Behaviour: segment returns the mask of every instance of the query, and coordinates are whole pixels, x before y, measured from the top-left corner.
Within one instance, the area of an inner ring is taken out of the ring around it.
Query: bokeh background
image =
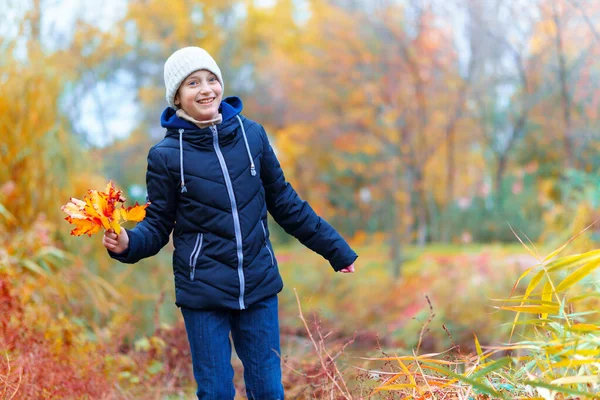
[[[106,0],[95,4],[70,0],[1,0],[0,5],[0,307],[0,398],[188,398],[194,391],[186,339],[173,294],[170,244],[158,255],[130,267],[111,261],[101,244],[101,235],[74,238],[60,208],[71,197],[82,198],[89,189],[103,189],[110,179],[125,192],[129,203],[144,202],[147,150],[165,135],[158,119],[165,106],[162,64],[175,49],[190,45],[206,48],[220,64],[228,94],[242,97],[245,115],[265,125],[288,179],[304,199],[347,238],[360,255],[353,275],[334,274],[325,260],[306,249],[271,222],[277,257],[286,286],[280,297],[285,386],[291,398],[318,398],[331,387],[299,314],[299,303],[310,327],[323,334],[316,341],[344,351],[338,359],[352,386],[364,394],[382,377],[358,370],[364,358],[404,352],[475,351],[474,332],[482,345],[508,342],[513,314],[495,309],[494,299],[509,297],[520,274],[538,262],[519,240],[544,256],[597,220],[600,197],[600,0],[205,0]],[[600,239],[598,225],[593,225],[565,249],[568,254],[593,250]],[[233,359],[240,399],[244,392],[239,360]]]

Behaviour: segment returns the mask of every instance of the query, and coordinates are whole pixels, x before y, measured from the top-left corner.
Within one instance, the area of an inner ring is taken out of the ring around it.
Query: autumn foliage
[[[60,209],[69,215],[65,219],[70,223],[76,225],[76,228],[71,231],[71,235],[78,236],[85,234],[89,236],[97,232],[102,228],[106,230],[112,229],[119,235],[121,228],[120,221],[133,221],[140,222],[145,216],[145,210],[150,203],[143,205],[137,203],[133,206],[125,208],[123,204],[126,200],[121,190],[117,190],[112,182],[108,182],[105,193],[90,189],[82,201],[72,197],[69,202]],[[120,207],[117,206],[121,203]]]
[[[19,398],[24,399],[83,398],[87,396],[100,399],[111,390],[110,378],[102,373],[103,367],[103,348],[88,342],[83,347],[79,337],[82,330],[63,317],[59,316],[45,328],[35,321],[41,317],[44,308],[34,308],[23,305],[12,286],[7,282],[6,276],[0,275],[0,315],[0,350],[5,356],[0,359],[0,373],[3,378],[0,382],[0,398],[4,399]]]
[[[118,233],[123,222],[143,220],[147,205],[142,198],[147,151],[164,133],[156,120],[165,106],[162,67],[167,56],[178,48],[193,44],[207,49],[219,63],[231,94],[244,100],[244,114],[264,124],[288,178],[302,197],[358,247],[361,261],[355,277],[340,277],[323,268],[323,260],[303,248],[279,246],[286,236],[273,224],[273,237],[286,287],[280,296],[285,389],[291,398],[361,398],[376,390],[372,398],[560,398],[563,394],[585,398],[588,391],[598,392],[598,253],[588,251],[600,242],[600,230],[595,224],[565,249],[580,255],[548,258],[496,243],[517,242],[511,227],[544,250],[558,246],[599,218],[600,47],[599,4],[593,1],[557,0],[488,2],[464,0],[402,1],[279,0],[275,2],[131,0],[108,29],[79,16],[70,33],[54,31],[53,16],[66,3],[33,1],[24,12],[12,1],[0,37],[0,399],[185,398],[195,391],[185,331],[173,300],[169,248],[133,267],[111,261],[100,241],[72,237],[111,229]],[[516,331],[510,360],[493,344],[509,340],[511,329]],[[298,288],[308,328],[300,324],[292,287]],[[114,128],[133,123],[131,135],[119,141]],[[239,362],[236,367],[236,388],[243,394]],[[112,93],[123,86],[132,104]],[[354,347],[344,347],[358,330]],[[125,207],[125,196],[136,205]],[[323,319],[310,317],[318,309]]]

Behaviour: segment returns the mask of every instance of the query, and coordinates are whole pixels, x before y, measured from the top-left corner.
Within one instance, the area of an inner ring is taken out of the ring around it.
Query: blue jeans
[[[190,345],[194,376],[198,385],[197,395],[200,400],[232,400],[235,395],[233,380],[234,373],[231,363],[232,346],[229,337],[230,332],[237,353],[244,367],[244,377],[248,399],[258,400],[278,400],[284,398],[284,391],[281,379],[281,369],[278,313],[278,300],[276,295],[249,306],[246,310],[201,310],[181,308]]]

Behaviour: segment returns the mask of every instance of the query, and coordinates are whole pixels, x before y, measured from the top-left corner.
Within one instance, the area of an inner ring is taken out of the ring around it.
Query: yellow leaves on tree
[[[140,205],[136,202],[135,206],[125,208],[123,204],[118,208],[118,203],[123,203],[127,200],[123,197],[121,190],[117,190],[111,180],[108,184],[105,192],[101,192],[94,190],[89,190],[83,200],[73,198],[60,209],[68,215],[65,219],[70,223],[77,226],[71,231],[71,235],[78,236],[86,234],[89,236],[97,232],[102,228],[106,230],[112,229],[115,233],[119,234],[121,229],[120,221],[133,221],[138,222],[144,219],[149,202],[144,205]]]

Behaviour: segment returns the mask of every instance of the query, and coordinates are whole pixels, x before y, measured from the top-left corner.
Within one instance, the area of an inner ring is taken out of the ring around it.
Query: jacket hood
[[[161,116],[161,126],[169,130],[176,130],[181,129],[193,131],[198,131],[200,128],[192,123],[178,117],[175,109],[171,107],[167,107],[163,112]],[[239,97],[232,96],[223,99],[219,107],[219,111],[223,117],[222,124],[223,124],[239,115],[243,108],[243,103]]]

